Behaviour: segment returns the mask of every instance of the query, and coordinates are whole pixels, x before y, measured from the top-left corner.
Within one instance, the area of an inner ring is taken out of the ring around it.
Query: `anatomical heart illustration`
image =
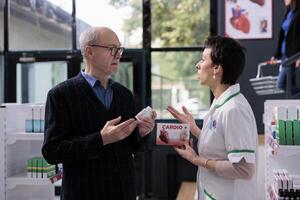
[[[245,9],[241,8],[241,6],[237,4],[232,9],[232,16],[230,20],[231,23],[234,28],[241,31],[245,33],[249,33],[250,29],[250,22],[248,18],[248,14]]]
[[[258,4],[258,5],[263,6],[265,4],[265,0],[249,0],[251,1]]]
[[[237,39],[260,39],[265,38],[265,39],[273,37],[272,26],[272,17],[273,13],[272,4],[273,0],[225,0],[225,36],[231,37]]]
[[[242,15],[238,18],[236,18],[232,17],[231,19],[231,23],[234,28],[241,31],[245,33],[249,33],[250,29],[250,22],[247,16],[246,15]]]
[[[159,136],[160,140],[167,144],[169,143],[169,139],[168,132],[164,130],[160,130],[160,135]]]

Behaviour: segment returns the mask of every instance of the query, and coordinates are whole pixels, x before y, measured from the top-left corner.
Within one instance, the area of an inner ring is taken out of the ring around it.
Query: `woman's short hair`
[[[240,45],[237,41],[231,38],[218,36],[211,36],[206,39],[205,43],[205,47],[211,49],[211,57],[213,64],[220,65],[222,66],[223,71],[223,75],[221,81],[222,84],[228,84],[232,85],[235,84],[242,73],[245,66],[245,54],[244,52],[245,48]]]

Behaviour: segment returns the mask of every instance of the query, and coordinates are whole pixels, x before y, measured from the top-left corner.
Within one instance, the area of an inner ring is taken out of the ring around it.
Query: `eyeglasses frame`
[[[87,46],[96,47],[105,48],[110,50],[111,55],[115,57],[117,54],[118,53],[120,53],[121,56],[122,54],[123,53],[125,48],[123,47],[106,46],[102,45],[94,44],[89,45]],[[115,54],[113,54],[113,49],[117,49]]]

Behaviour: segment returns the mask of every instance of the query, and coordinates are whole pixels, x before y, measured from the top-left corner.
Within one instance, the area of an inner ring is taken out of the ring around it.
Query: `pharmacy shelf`
[[[54,200],[54,185],[52,184],[50,179],[34,178],[28,178],[26,171],[26,164],[29,159],[37,156],[41,156],[41,149],[44,138],[44,133],[30,132],[25,132],[26,119],[31,119],[27,116],[34,116],[31,114],[27,115],[27,111],[33,111],[32,106],[37,106],[42,113],[42,109],[41,105],[23,104],[7,104],[4,106],[0,107],[0,200],[43,200]],[[25,172],[20,174],[15,174],[19,172]]]
[[[295,175],[299,174],[300,162],[300,145],[279,145],[273,137],[274,133],[274,127],[272,127],[272,122],[274,121],[275,111],[275,107],[290,107],[299,108],[300,104],[300,100],[267,100],[264,105],[264,111],[263,120],[265,127],[265,187],[265,200],[275,200],[279,199],[278,195],[274,189],[274,182],[273,169],[286,169],[290,174]]]
[[[268,147],[268,152],[273,155],[282,156],[300,156],[300,146],[298,145],[278,145],[277,141],[270,136],[268,137],[267,138],[266,144]]]
[[[44,133],[35,133],[21,132],[17,132],[15,133],[8,133],[6,136],[7,140],[6,142],[8,145],[13,144],[17,141],[19,140],[24,141],[43,141],[44,137]]]
[[[300,146],[290,145],[280,145],[282,146],[278,146],[274,153],[275,155],[284,156],[300,156]]]
[[[22,173],[14,176],[10,177],[7,178],[7,189],[12,189],[16,187],[18,185],[24,185],[39,186],[52,185],[51,181],[47,178],[48,179],[38,178],[29,178],[27,177],[27,173]]]

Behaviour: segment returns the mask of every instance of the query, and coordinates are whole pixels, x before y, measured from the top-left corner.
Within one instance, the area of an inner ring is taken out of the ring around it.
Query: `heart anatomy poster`
[[[272,38],[272,0],[225,0],[225,35],[233,38],[240,39],[257,39]]]

